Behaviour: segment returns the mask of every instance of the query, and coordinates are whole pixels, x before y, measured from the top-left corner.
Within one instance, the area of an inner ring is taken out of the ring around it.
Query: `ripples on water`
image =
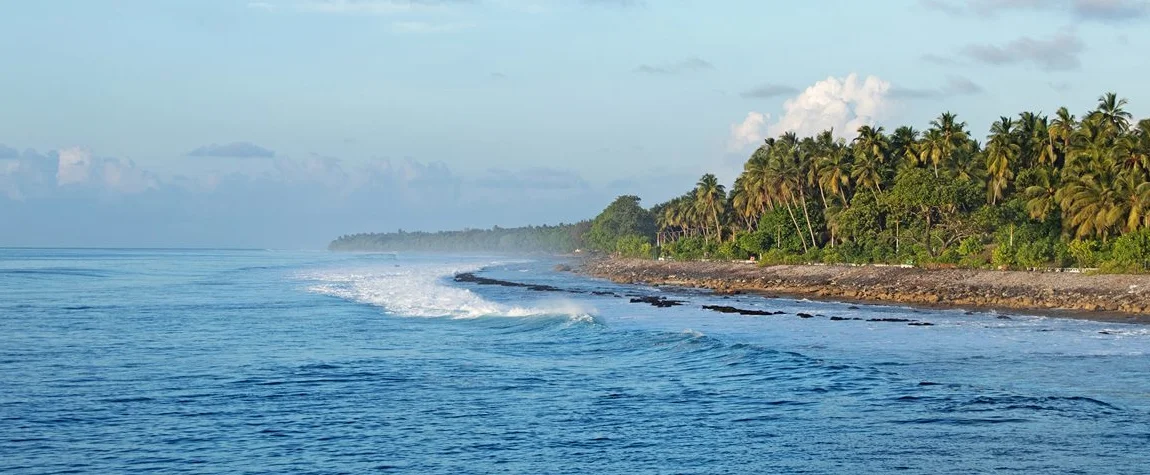
[[[1141,327],[1027,317],[1004,320],[991,315],[760,299],[622,287],[549,271],[547,263],[504,263],[482,271],[487,275],[584,291],[659,294],[686,300],[684,307],[659,309],[607,296],[544,293],[450,283],[443,277],[489,266],[494,259],[370,258],[320,253],[0,250],[0,355],[0,473],[210,472],[595,473],[973,473],[1146,473],[1150,440],[1150,335]],[[926,328],[893,323],[797,318],[795,312],[851,317],[904,317],[936,323]],[[745,317],[702,311],[701,305],[716,303],[785,311],[787,316]]]

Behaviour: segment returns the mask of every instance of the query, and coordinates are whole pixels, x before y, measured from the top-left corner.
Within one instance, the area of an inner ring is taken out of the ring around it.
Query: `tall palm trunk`
[[[808,252],[809,248],[806,242],[806,240],[801,231],[801,226],[800,226],[792,209],[788,200],[785,205],[795,227],[796,233],[800,239],[804,248],[804,252]]]
[[[716,243],[722,243],[722,235],[721,224],[717,210],[717,205],[716,207],[713,201],[711,207],[713,220],[715,225],[716,239]]]
[[[815,237],[806,204],[805,192],[803,190],[801,186],[799,190],[800,191],[801,203],[800,203],[806,223],[811,239],[811,245],[816,246],[817,241]]]

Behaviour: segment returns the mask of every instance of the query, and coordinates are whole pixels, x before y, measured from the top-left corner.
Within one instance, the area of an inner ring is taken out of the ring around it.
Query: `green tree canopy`
[[[645,238],[650,241],[654,240],[657,228],[654,216],[640,205],[640,198],[632,195],[625,195],[617,198],[600,213],[591,223],[591,227],[584,239],[590,248],[604,252],[616,252],[620,239],[626,237],[634,237]]]

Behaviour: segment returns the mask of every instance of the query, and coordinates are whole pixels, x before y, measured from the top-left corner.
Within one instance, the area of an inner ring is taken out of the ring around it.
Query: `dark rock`
[[[1000,320],[1012,320],[1012,318],[1008,316],[1002,315],[995,317]]]
[[[814,315],[809,314],[805,313],[797,313],[796,315],[800,317],[800,318],[807,319],[814,318]]]
[[[702,307],[703,309],[728,314],[737,314],[747,316],[770,316],[783,314],[786,312],[778,312],[744,309],[728,306],[720,306],[708,305]]]
[[[874,318],[866,320],[869,322],[879,322],[900,323],[907,323],[914,322],[914,320],[898,318]]]
[[[642,296],[638,297],[630,298],[630,303],[644,303],[649,304],[658,308],[668,308],[683,305],[684,302],[675,300],[667,299],[663,297],[653,296]]]
[[[856,310],[860,309],[860,307],[851,305],[853,306],[846,307],[850,310]]]
[[[523,288],[534,291],[547,292],[564,292],[564,290],[559,288],[547,285],[530,284],[506,281],[477,276],[473,273],[461,273],[454,277],[455,282],[468,283],[472,283],[478,285],[487,285],[508,287]]]
[[[923,327],[930,326],[934,326],[934,324],[933,323],[925,322],[912,322],[907,324],[910,326],[919,326]]]

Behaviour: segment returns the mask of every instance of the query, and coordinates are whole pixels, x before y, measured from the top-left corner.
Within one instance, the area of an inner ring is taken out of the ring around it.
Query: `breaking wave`
[[[536,302],[527,306],[510,305],[489,301],[468,289],[451,286],[446,280],[459,273],[479,271],[483,266],[416,266],[318,271],[301,274],[298,278],[310,282],[308,290],[314,293],[336,297],[355,302],[380,307],[392,314],[413,317],[441,317],[460,318],[499,317],[567,316],[581,321],[594,319],[591,310],[569,301]]]

